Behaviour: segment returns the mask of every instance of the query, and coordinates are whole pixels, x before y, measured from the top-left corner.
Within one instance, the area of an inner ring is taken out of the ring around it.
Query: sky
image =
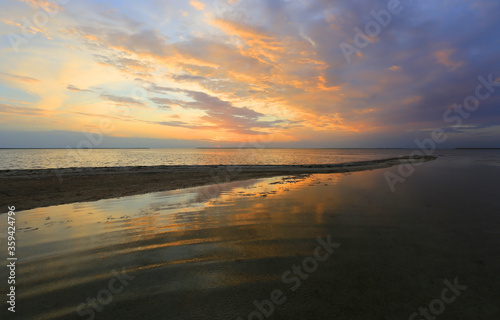
[[[50,0],[0,0],[0,147],[57,147],[235,147],[239,146],[348,148],[395,147],[416,148],[429,138],[439,147],[499,147],[500,127],[500,2],[496,0],[384,0],[184,0],[102,1]],[[435,133],[439,133],[447,139],[433,139]]]

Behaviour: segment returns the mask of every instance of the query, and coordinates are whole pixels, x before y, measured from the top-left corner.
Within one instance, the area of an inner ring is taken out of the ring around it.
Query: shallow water
[[[275,308],[274,319],[314,319],[318,318],[355,319],[405,319],[416,309],[438,296],[444,279],[458,277],[469,285],[468,294],[448,315],[462,315],[466,312],[482,312],[482,320],[494,314],[500,281],[496,272],[500,266],[500,206],[496,198],[500,184],[500,170],[496,156],[441,155],[438,160],[423,164],[392,193],[383,177],[385,172],[397,173],[398,167],[346,174],[326,174],[297,177],[279,177],[235,182],[225,184],[29,210],[17,213],[17,319],[88,319],[90,314],[82,307],[83,318],[78,315],[76,307],[108,288],[115,270],[135,277],[96,314],[98,319],[235,319],[239,316],[245,319],[256,308],[251,302],[269,299],[272,290],[281,289],[287,300],[283,305]],[[325,240],[328,235],[341,245],[327,261],[319,263],[318,270],[310,274],[296,291],[291,290],[292,284],[281,281],[282,274],[311,255],[318,245],[317,236]],[[6,230],[6,219],[1,219],[0,230]],[[1,268],[0,277],[7,278],[6,268]],[[1,246],[5,247],[5,238],[1,238]]]

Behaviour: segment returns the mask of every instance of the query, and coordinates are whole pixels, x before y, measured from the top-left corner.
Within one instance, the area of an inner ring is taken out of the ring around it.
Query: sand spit
[[[89,201],[184,188],[242,180],[283,175],[298,175],[320,173],[336,173],[369,170],[389,167],[405,163],[419,163],[437,159],[433,156],[405,157],[335,164],[307,165],[226,165],[210,166],[206,165],[194,166],[152,166],[72,168],[24,170],[0,170],[0,197],[2,206],[16,206],[16,210],[26,210],[34,208],[63,204]]]

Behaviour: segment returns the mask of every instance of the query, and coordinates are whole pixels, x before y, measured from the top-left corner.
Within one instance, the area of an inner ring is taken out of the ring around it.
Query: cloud
[[[43,33],[45,32],[41,29],[32,24],[28,24],[20,23],[12,19],[2,18],[0,20],[4,23],[8,25],[15,26],[19,28],[23,33],[34,34],[39,33]]]
[[[0,113],[12,114],[16,114],[26,116],[42,116],[46,114],[46,110],[41,109],[37,108],[25,107],[11,105],[5,104],[0,104]]]
[[[197,124],[191,127],[195,129],[214,129],[221,130],[238,134],[252,135],[263,134],[268,134],[268,132],[261,130],[271,128],[282,128],[291,123],[283,119],[270,121],[260,120],[267,115],[255,111],[247,107],[235,107],[229,102],[202,92],[166,87],[159,87],[152,85],[149,90],[158,93],[182,93],[194,101],[176,99],[174,100],[166,98],[152,98],[151,100],[158,104],[174,104],[186,109],[191,109],[203,111],[206,114],[198,118],[202,122],[208,125],[201,125]],[[166,122],[162,124],[166,125]]]
[[[95,48],[95,47],[103,49],[112,48],[118,50],[124,51],[130,54],[137,55],[143,53],[147,53],[159,56],[165,54],[165,43],[168,38],[160,34],[157,30],[147,29],[139,30],[132,28],[128,29],[118,28],[111,26],[103,25],[99,27],[89,26],[84,25],[72,29],[71,32],[76,34],[88,41],[91,48]]]
[[[184,74],[180,75],[173,75],[172,78],[177,81],[194,81],[199,80],[203,81],[207,80],[207,78],[202,76],[193,75],[189,74]]]
[[[69,146],[73,148],[78,148],[82,140],[82,132],[57,130],[41,131],[0,130],[0,148],[66,148]],[[122,137],[105,135],[99,148],[131,148],[138,147],[161,148],[185,148],[208,147],[213,145],[211,143],[201,139],[197,140],[183,139],[164,139],[137,137]]]
[[[40,80],[30,77],[17,75],[9,73],[1,72],[0,71],[0,75],[2,75],[16,81],[18,81],[26,83],[37,83],[41,82]]]
[[[18,0],[25,3],[26,3],[32,7],[33,8],[38,9],[42,9],[48,12],[55,13],[56,13],[61,11],[65,9],[54,1],[40,0]]]
[[[19,104],[31,104],[28,102],[24,101],[20,101],[12,99],[6,98],[8,99],[2,98],[0,98],[0,100],[5,101],[12,103]]]
[[[84,105],[97,112],[107,103],[135,106],[155,106],[134,112],[138,124],[145,126],[159,124],[179,129],[162,128],[158,134],[183,135],[188,131],[180,128],[194,128],[199,136],[223,133],[233,141],[257,134],[280,133],[280,140],[335,142],[379,143],[383,137],[399,143],[405,139],[412,143],[411,133],[428,128],[444,126],[442,116],[446,108],[474,93],[479,75],[493,74],[493,79],[500,77],[498,62],[500,47],[490,40],[500,24],[494,13],[500,11],[500,3],[494,0],[449,2],[445,1],[407,3],[400,14],[392,16],[391,22],[348,64],[340,48],[340,43],[353,41],[355,26],[363,29],[366,22],[374,19],[370,12],[382,10],[387,4],[379,1],[293,1],[271,0],[202,2],[198,1],[161,6],[155,1],[146,0],[140,3],[141,14],[127,13],[123,3],[90,4],[83,3],[57,17],[57,30],[51,29],[52,42],[40,37],[31,43],[21,60],[15,53],[5,50],[5,65],[11,66],[15,73],[1,73],[0,77],[16,86],[4,97],[35,102],[34,106],[42,108],[54,106],[57,94],[62,93],[57,101],[71,112]],[[500,121],[499,97],[495,94],[465,121],[463,125],[474,125],[460,134],[470,134]],[[87,95],[63,94],[67,90],[78,92],[95,89],[98,85],[101,101],[87,104]],[[128,91],[139,83],[149,91],[146,102],[134,99]],[[54,59],[38,53],[53,49],[56,42],[68,47]],[[78,73],[83,79],[71,81],[76,69],[75,64],[89,68],[89,74]],[[101,80],[94,75],[95,71],[113,75],[112,79]],[[44,1],[26,0],[34,8],[42,8]],[[10,15],[4,22],[18,27],[16,17]],[[20,6],[22,14],[34,11],[27,6]],[[60,119],[52,119],[54,128],[61,125]],[[130,127],[130,132],[138,133],[140,127]],[[25,74],[34,74],[38,79],[22,76]],[[62,79],[60,74],[70,75]]]
[[[153,124],[157,124],[165,126],[175,127],[179,127],[193,129],[209,129],[210,127],[205,125],[201,125],[191,124],[186,122],[180,121],[157,121],[159,122],[150,121],[149,123]]]
[[[198,10],[204,10],[205,6],[206,6],[203,2],[195,0],[192,0],[189,2],[192,7]]]
[[[69,84],[67,87],[68,90],[76,92],[93,92],[92,90],[88,89],[81,89],[73,85]]]
[[[124,57],[109,55],[110,56],[98,55],[94,55],[99,62],[103,64],[115,67],[119,70],[136,76],[149,77],[151,73],[156,70],[155,66],[148,62],[148,61]]]
[[[158,97],[154,97],[150,99],[153,102],[159,107],[162,109],[170,109],[169,103],[170,104],[175,104],[175,101],[171,99]]]
[[[445,66],[452,71],[464,65],[464,62],[460,61],[453,61],[452,58],[456,50],[452,49],[446,49],[435,52],[434,55],[436,58],[437,62]]]
[[[121,104],[135,106],[145,106],[145,103],[141,101],[131,97],[122,96],[118,96],[109,94],[101,94],[100,96],[106,100],[113,102],[117,104]]]

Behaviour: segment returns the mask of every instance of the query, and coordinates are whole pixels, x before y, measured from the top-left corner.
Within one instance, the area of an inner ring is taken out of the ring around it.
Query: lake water
[[[325,164],[358,161],[378,159],[398,156],[408,152],[407,150],[391,149],[84,149],[80,150],[72,149],[2,149],[0,153],[0,170],[61,168],[74,167],[101,167],[134,166],[177,165],[213,165],[246,164],[251,165],[268,164],[272,165],[287,164]]]
[[[219,185],[217,193],[204,191],[210,186],[34,209],[17,213],[17,319],[89,319],[92,311],[100,319],[244,319],[255,309],[253,302],[267,300],[274,289],[282,290],[287,301],[273,309],[273,319],[408,319],[412,312],[438,298],[443,286],[443,280],[457,278],[469,287],[446,312],[447,319],[466,318],[494,319],[498,314],[500,254],[500,203],[498,199],[500,172],[498,152],[441,152],[438,160],[423,164],[392,194],[383,176],[387,170],[397,174],[397,168],[338,174],[319,174],[301,177],[279,177],[235,182]],[[328,235],[341,246],[293,289],[293,283],[282,281],[283,274],[312,255],[318,245],[317,236],[325,240]],[[106,293],[116,273],[122,271],[129,277],[122,289],[109,298]],[[0,230],[7,230],[6,214],[1,214]],[[97,311],[89,305],[89,298],[101,301]],[[0,268],[0,279],[7,279],[7,268]],[[5,250],[1,250],[0,258],[5,261]],[[6,247],[4,233],[0,245]],[[162,154],[162,150],[143,152]],[[216,151],[192,151],[202,154]],[[4,303],[0,316],[6,312]]]
[[[0,149],[0,170],[65,168],[74,167],[107,167],[130,166],[181,165],[287,165],[314,164],[330,164],[370,160],[396,157],[409,154],[412,150],[408,149],[85,149],[81,150],[71,149]],[[487,161],[500,159],[500,150],[437,150],[432,154],[437,155],[457,156],[462,158],[473,157],[481,157]]]

